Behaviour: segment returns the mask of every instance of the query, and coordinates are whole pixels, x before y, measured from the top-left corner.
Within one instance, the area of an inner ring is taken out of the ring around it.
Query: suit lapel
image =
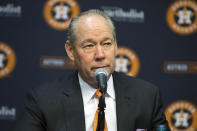
[[[63,97],[62,101],[64,110],[65,115],[64,113],[65,118],[66,126],[68,130],[79,131],[85,131],[85,122],[84,109],[82,96],[78,79],[77,74],[76,72],[73,77],[72,75],[69,79],[69,80],[63,82],[62,85],[65,86],[63,92]]]
[[[130,131],[135,130],[135,94],[129,94],[132,92],[128,91],[133,87],[129,87],[129,84],[128,86],[127,81],[125,81],[115,72],[113,75],[114,85],[116,96],[116,104],[117,122],[117,127],[118,131],[122,131],[122,130],[126,131]]]

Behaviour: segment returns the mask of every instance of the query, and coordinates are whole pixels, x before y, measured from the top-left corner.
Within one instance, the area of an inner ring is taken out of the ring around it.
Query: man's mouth
[[[99,68],[105,68],[110,66],[111,65],[106,65],[104,66],[100,66],[92,67],[91,70],[95,70]]]

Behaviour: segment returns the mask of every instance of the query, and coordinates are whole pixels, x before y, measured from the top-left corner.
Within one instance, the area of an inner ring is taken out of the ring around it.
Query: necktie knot
[[[102,94],[98,89],[95,94],[98,99],[100,99],[100,98]]]

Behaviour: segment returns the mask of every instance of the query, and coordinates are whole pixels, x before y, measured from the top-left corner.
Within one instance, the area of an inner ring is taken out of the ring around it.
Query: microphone
[[[108,72],[103,68],[99,68],[97,69],[96,69],[94,73],[94,77],[98,84],[98,86],[100,90],[102,93],[106,93],[107,88],[107,84]]]

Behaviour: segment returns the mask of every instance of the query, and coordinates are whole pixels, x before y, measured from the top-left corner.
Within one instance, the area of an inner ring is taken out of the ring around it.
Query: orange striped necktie
[[[98,119],[98,115],[100,111],[99,107],[98,106],[96,113],[95,112],[94,122],[94,126],[93,131],[96,131],[97,129]],[[98,89],[95,94],[98,99],[99,100],[102,94]],[[105,124],[104,131],[108,131],[106,120],[105,119]]]

